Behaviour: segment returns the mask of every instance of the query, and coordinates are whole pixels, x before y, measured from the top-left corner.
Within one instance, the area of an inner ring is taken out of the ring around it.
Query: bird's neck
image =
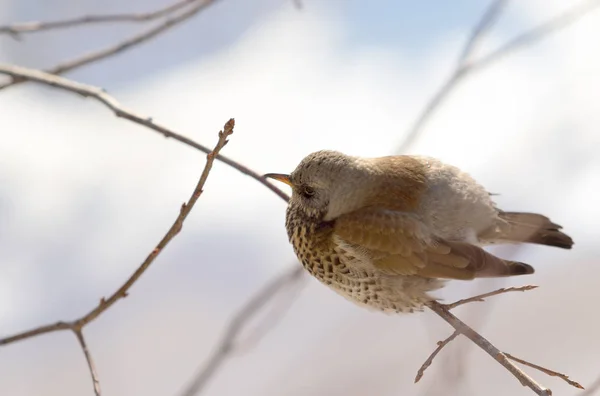
[[[291,240],[294,235],[302,234],[303,237],[315,240],[321,240],[327,237],[332,232],[334,221],[324,221],[325,213],[309,213],[293,204],[288,206],[286,213],[286,227],[289,239]]]

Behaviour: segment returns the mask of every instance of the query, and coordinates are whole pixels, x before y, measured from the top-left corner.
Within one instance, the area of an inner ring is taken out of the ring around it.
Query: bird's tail
[[[554,223],[547,217],[536,213],[518,212],[500,212],[499,216],[503,223],[494,229],[486,232],[481,236],[481,240],[493,243],[509,242],[510,243],[530,243],[557,247],[565,249],[571,249],[574,243],[570,237],[561,231],[562,227]]]

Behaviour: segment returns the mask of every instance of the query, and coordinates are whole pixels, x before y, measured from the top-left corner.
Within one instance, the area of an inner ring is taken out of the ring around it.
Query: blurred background
[[[126,106],[212,148],[226,119],[236,117],[236,129],[223,153],[259,172],[290,172],[306,154],[323,148],[355,155],[378,156],[398,153],[409,129],[426,104],[452,74],[468,36],[490,3],[486,1],[413,1],[302,0],[302,7],[285,0],[222,0],[145,44],[66,74],[71,79],[103,87]],[[455,313],[504,351],[570,375],[587,387],[600,375],[598,230],[600,182],[600,11],[591,11],[573,24],[503,58],[463,79],[426,123],[408,152],[437,157],[470,173],[496,196],[495,200],[504,210],[540,212],[552,218],[576,241],[572,252],[549,247],[496,248],[495,253],[535,265],[535,275],[512,279],[452,283],[437,294],[447,302],[503,287],[532,283],[541,286],[532,292],[507,294],[457,309]],[[122,284],[163,236],[192,190],[205,163],[204,154],[114,116],[95,101],[26,82],[0,92],[0,338],[46,323],[79,318]],[[286,203],[255,181],[220,163],[216,163],[200,200],[177,237],[123,299],[84,329],[105,396],[178,395],[212,352],[233,314],[270,279],[297,264],[283,226]],[[300,293],[284,316],[259,340],[243,343],[203,389],[202,395],[525,395],[533,393],[475,346],[460,337],[442,352],[418,384],[413,383],[417,368],[452,329],[432,312],[390,316],[359,309],[306,275],[301,285],[289,285],[289,293]],[[0,347],[0,395],[93,395],[84,357],[73,334],[63,331]],[[22,35],[19,41],[7,34],[0,35],[0,62],[44,69],[111,44],[146,28],[143,24],[98,24]],[[33,20],[55,20],[89,14],[149,11],[167,5],[169,0],[0,0],[0,25]],[[507,2],[498,21],[476,48],[482,57],[519,35],[577,5],[599,1],[531,0]],[[582,394],[558,379],[529,369],[525,370],[559,396]]]

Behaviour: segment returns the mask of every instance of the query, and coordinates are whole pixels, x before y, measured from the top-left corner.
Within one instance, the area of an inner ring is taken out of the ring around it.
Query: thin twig
[[[274,298],[283,288],[291,283],[298,281],[304,273],[303,267],[298,265],[288,270],[278,277],[274,278],[262,288],[249,300],[243,305],[230,321],[221,340],[219,341],[215,350],[195,376],[191,382],[181,394],[183,396],[192,396],[201,391],[208,381],[229,355],[235,350],[237,337],[247,321],[261,308],[268,302]]]
[[[95,319],[120,299],[126,297],[128,291],[131,287],[147,269],[168,244],[180,231],[185,220],[201,194],[215,158],[219,151],[224,147],[227,142],[227,137],[233,133],[234,120],[230,119],[225,125],[224,130],[219,132],[219,140],[216,146],[207,156],[205,167],[195,188],[189,200],[181,206],[179,213],[173,224],[161,240],[142,263],[120,288],[116,291],[107,299],[102,298],[99,304],[85,315],[78,319],[70,322],[59,322],[45,326],[0,339],[0,345],[4,345],[35,336],[69,329],[76,332]]]
[[[416,376],[414,381],[415,383],[419,382],[423,375],[426,369],[432,364],[433,360],[442,349],[454,339],[461,334],[459,331],[455,331],[448,337],[442,341],[438,341],[436,349],[429,356],[419,369]]]
[[[423,110],[408,130],[405,138],[397,151],[404,154],[416,140],[426,123],[455,89],[460,82],[464,81],[464,77],[471,76],[474,71],[480,71],[507,55],[517,50],[532,44],[548,36],[571,25],[600,6],[600,0],[590,0],[584,1],[570,10],[518,36],[496,50],[474,62],[469,62],[476,42],[480,41],[483,34],[485,34],[496,20],[502,7],[497,3],[504,3],[504,0],[494,0],[486,11],[469,37],[460,57],[459,62],[452,73],[435,94],[426,104]]]
[[[539,384],[511,362],[503,353],[486,339],[463,322],[451,313],[443,304],[433,301],[428,304],[428,307],[447,322],[458,332],[464,335],[488,354],[520,381],[523,386],[527,386],[540,396],[548,396],[552,395],[551,390]]]
[[[35,21],[14,23],[0,26],[0,34],[8,34],[14,36],[26,33],[35,33],[50,30],[77,27],[83,25],[99,24],[103,23],[142,22],[152,21],[168,15],[198,1],[199,0],[181,0],[150,12],[136,13],[107,14],[105,15],[89,15],[53,21]]]
[[[205,146],[173,131],[167,127],[155,122],[152,118],[140,115],[126,108],[122,105],[113,97],[109,95],[101,88],[84,84],[38,70],[26,68],[14,65],[0,64],[0,74],[4,74],[14,78],[30,80],[97,100],[108,108],[118,117],[126,119],[137,124],[141,125],[161,134],[167,138],[171,138],[205,153],[211,152],[211,150]],[[243,165],[225,156],[218,154],[217,159],[244,174],[251,177],[269,189],[287,202],[289,200],[289,196],[277,187],[269,182],[258,173]]]
[[[80,56],[51,68],[46,70],[47,73],[58,75],[112,56],[149,40],[189,19],[219,0],[198,0],[198,3],[192,6],[185,11],[176,16],[170,17],[160,24],[138,34],[136,34],[122,41],[115,45]],[[28,79],[21,79],[13,77],[11,81],[0,85],[0,90],[26,81]]]
[[[580,389],[585,389],[578,382],[571,380],[567,375],[543,367],[516,357],[510,354],[501,352],[482,336],[450,313],[450,309],[454,308],[460,305],[481,301],[485,298],[513,291],[524,291],[536,288],[536,286],[529,285],[517,288],[505,288],[458,301],[451,304],[442,304],[435,302],[429,303],[429,308],[449,323],[455,330],[449,337],[442,341],[438,342],[436,348],[423,364],[418,371],[414,382],[417,382],[421,379],[426,369],[432,364],[433,360],[441,350],[460,334],[463,334],[485,351],[515,376],[524,386],[528,386],[539,395],[551,395],[551,390],[542,387],[534,381],[523,372],[506,359],[509,359],[540,371],[548,375],[558,377],[562,379],[569,384]]]
[[[514,361],[542,372],[550,376],[558,377],[566,382],[570,385],[580,389],[586,389],[582,385],[577,382],[570,379],[568,375],[552,370],[543,367],[516,357],[508,353],[504,352],[505,356],[510,359]]]
[[[33,329],[10,336],[2,338],[0,338],[0,346],[20,341],[26,339],[53,332],[59,331],[68,330],[72,329],[72,322],[67,322],[60,321],[53,324],[42,326],[37,327]]]
[[[503,288],[490,292],[481,294],[470,298],[459,300],[453,303],[449,304],[444,304],[446,309],[450,310],[462,305],[474,302],[481,302],[486,301],[483,299],[493,296],[510,292],[514,292],[518,291],[522,292],[524,291],[533,290],[539,286],[533,285],[524,285],[526,286],[516,287]]]
[[[100,384],[94,362],[89,351],[84,337],[81,329],[73,329],[73,333],[74,332],[78,340],[87,362],[90,373],[92,379],[95,396],[101,396]]]
[[[100,386],[94,363],[82,333],[82,329],[108,309],[119,300],[127,296],[128,291],[131,287],[147,269],[173,238],[181,231],[183,223],[191,211],[201,194],[215,159],[219,152],[228,142],[227,138],[233,133],[234,119],[230,119],[225,125],[223,130],[219,132],[219,139],[214,149],[207,154],[206,164],[197,184],[189,200],[181,206],[179,213],[173,224],[161,240],[143,262],[121,287],[107,299],[102,298],[99,305],[80,318],[70,322],[59,322],[0,339],[0,345],[4,345],[39,335],[64,330],[72,330],[76,336],[82,349],[88,365],[92,380],[95,394],[97,396],[101,395]]]
[[[531,285],[525,285],[527,286],[518,287],[502,288],[494,291],[481,294],[466,299],[462,299],[450,304],[440,304],[448,311],[462,305],[474,302],[483,302],[485,297],[486,298],[514,291],[525,291],[537,288],[537,286]],[[425,371],[431,364],[433,360],[442,349],[461,333],[457,330],[444,340],[437,343],[437,347],[431,355],[427,359],[420,368],[415,379],[415,382],[419,382]]]
[[[161,125],[154,122],[151,118],[141,116],[125,108],[115,99],[99,88],[83,84],[58,76],[53,75],[37,70],[24,68],[12,65],[0,65],[0,73],[15,77],[23,78],[81,95],[95,99],[107,107],[118,117],[123,118],[151,129],[166,137],[171,138],[206,153],[211,153],[210,149]],[[123,295],[135,280],[148,266],[139,268],[129,281],[107,300],[101,300],[100,305],[82,318],[74,322],[62,322],[40,327],[8,337],[0,339],[0,346],[46,333],[70,329],[75,325],[82,327],[93,320]],[[247,304],[230,325],[229,334],[235,337],[237,332],[253,314],[257,310],[271,299],[278,290],[295,282],[303,272],[301,266],[294,268],[259,291],[256,297]],[[253,178],[268,188],[285,201],[289,201],[289,196],[268,181],[259,174],[233,160],[219,154],[217,149],[216,158],[244,174]],[[200,373],[192,386],[201,388],[229,354],[230,345],[221,345],[218,349],[219,353],[215,354],[207,364],[204,372]],[[276,311],[277,316],[283,315],[282,311]],[[224,338],[223,343],[229,343],[228,338]]]

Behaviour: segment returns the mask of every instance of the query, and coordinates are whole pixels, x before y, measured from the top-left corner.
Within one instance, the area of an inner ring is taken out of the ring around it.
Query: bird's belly
[[[433,299],[427,293],[442,286],[443,282],[435,279],[429,279],[413,276],[392,276],[362,269],[358,269],[346,264],[339,256],[332,254],[322,259],[302,260],[302,264],[309,273],[338,294],[358,305],[369,309],[382,311],[388,313],[412,312],[422,309],[425,304]]]

